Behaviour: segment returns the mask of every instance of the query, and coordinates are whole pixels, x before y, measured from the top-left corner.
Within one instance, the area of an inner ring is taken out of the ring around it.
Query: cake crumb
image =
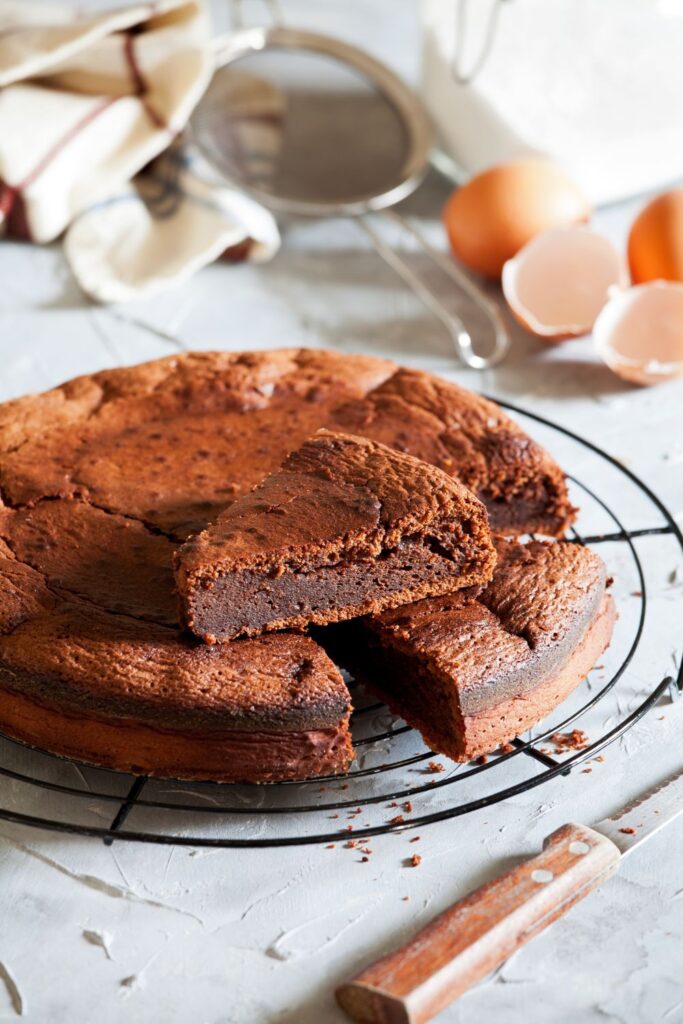
[[[349,825],[345,827],[345,830],[348,832],[352,832],[353,830],[353,826],[351,825]]]
[[[568,733],[556,733],[551,736],[550,740],[554,745],[555,749],[555,753],[565,753],[571,751],[581,751],[586,749],[589,744],[589,740],[585,733],[579,729],[575,729]]]
[[[636,835],[636,829],[632,827],[623,827],[618,830],[621,833],[629,835]]]
[[[389,820],[389,824],[399,824],[404,822],[406,820],[402,814],[399,814],[390,819]]]
[[[421,856],[417,854],[413,854],[409,860],[409,865],[413,867],[419,866],[422,860]]]
[[[603,755],[598,755],[593,759],[597,762],[601,762],[600,763],[604,762],[605,759]]]
[[[590,767],[586,767],[582,769],[582,773],[590,773],[592,772],[592,768]]]
[[[404,896],[400,899],[402,899],[402,901],[407,901],[409,900],[409,896]]]
[[[440,763],[435,761],[429,761],[426,770],[428,773],[435,774],[443,772],[445,770],[444,766]]]
[[[403,803],[403,808],[406,813],[412,813],[413,809],[412,801],[408,800]]]
[[[326,849],[332,849],[336,848],[336,844],[332,843],[328,844],[327,843]]]
[[[512,743],[507,742],[500,745],[499,750],[500,754],[508,754],[514,752],[516,748]]]
[[[488,762],[488,755],[486,754],[482,754],[476,759],[476,763],[479,765],[486,765]]]
[[[349,840],[344,844],[345,848],[355,848],[358,844],[359,843],[355,840]]]

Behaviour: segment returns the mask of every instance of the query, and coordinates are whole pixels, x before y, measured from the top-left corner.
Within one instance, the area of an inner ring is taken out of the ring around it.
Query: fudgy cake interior
[[[427,595],[442,593],[489,580],[495,559],[485,508],[467,489],[434,467],[368,439],[321,431],[288,457],[281,468],[250,493],[237,500],[208,529],[184,544],[177,555],[176,578],[183,619],[191,630],[210,642],[277,629],[302,627],[380,611]]]
[[[582,680],[609,643],[615,618],[614,603],[606,591],[605,567],[600,557],[577,544],[532,542],[526,545],[498,540],[499,561],[492,580],[487,586],[429,599],[317,633],[326,648],[421,733],[431,748],[459,761],[467,761],[514,737],[549,713]]]

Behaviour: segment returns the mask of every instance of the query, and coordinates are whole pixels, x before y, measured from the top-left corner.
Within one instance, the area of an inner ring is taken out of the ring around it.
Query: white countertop
[[[420,842],[409,846],[412,833],[374,837],[369,862],[361,863],[358,850],[317,846],[251,850],[149,846],[40,832],[0,821],[0,1019],[24,1018],[36,1024],[135,1021],[191,1024],[342,1024],[332,996],[335,983],[403,938],[466,891],[540,848],[543,837],[565,821],[591,822],[683,765],[680,738],[683,708],[665,697],[646,719],[604,752],[604,761],[484,810],[420,829]],[[174,292],[114,311],[87,305],[70,276],[59,248],[0,243],[2,326],[0,338],[0,400],[52,386],[76,374],[168,355],[175,347],[240,349],[306,345],[374,353],[438,373],[549,417],[601,445],[645,480],[683,523],[683,382],[640,391],[625,386],[597,361],[587,339],[547,349],[516,330],[511,355],[500,368],[479,375],[456,367],[443,329],[372,251],[354,223],[329,221],[289,227],[281,254],[267,267],[214,265]],[[473,1024],[483,1018],[513,1024],[642,1024],[683,1022],[683,818],[633,856],[615,878],[438,1018],[444,1024]],[[647,536],[637,543],[651,589],[646,650],[594,726],[607,727],[630,712],[674,665],[672,659],[680,649],[681,559],[672,540]],[[374,51],[413,77],[415,63],[412,3],[394,4],[391,32],[379,3],[314,4],[301,1],[287,5],[292,21],[372,41]],[[441,245],[438,214],[447,189],[435,176],[407,206]],[[600,212],[595,222],[621,244],[637,202]],[[633,507],[619,507],[628,525],[655,526],[634,499]],[[0,808],[14,805],[20,784],[0,778]],[[418,868],[404,866],[405,859],[418,849],[423,861]],[[585,467],[583,454],[573,448],[578,476]],[[155,328],[177,339],[176,347],[153,332]],[[624,629],[631,615],[624,592]]]

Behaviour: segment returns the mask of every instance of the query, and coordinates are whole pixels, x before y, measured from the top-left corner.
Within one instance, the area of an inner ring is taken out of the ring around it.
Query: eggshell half
[[[657,281],[634,287],[613,297],[605,306],[595,322],[593,334],[595,346],[600,356],[613,371],[625,380],[642,385],[650,385],[683,376],[683,284],[664,281]]]
[[[612,288],[626,286],[626,273],[622,258],[610,241],[586,226],[573,225],[544,232],[527,243],[516,256],[504,265],[502,277],[503,293],[516,319],[528,330],[547,342],[556,342],[588,333],[608,298]]]
[[[551,228],[588,220],[591,213],[590,205],[577,185],[553,162],[540,158],[521,158],[491,168],[477,175],[453,193],[445,206],[443,216],[453,254],[471,270],[498,280],[504,264],[536,235]]]

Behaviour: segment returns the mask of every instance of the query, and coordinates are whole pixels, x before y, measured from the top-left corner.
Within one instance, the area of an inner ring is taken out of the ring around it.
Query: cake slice
[[[321,431],[288,456],[282,466],[248,494],[239,498],[204,531],[184,544],[177,553],[175,567],[182,619],[188,628],[209,643],[256,635],[264,631],[306,627],[310,623],[322,624],[380,611],[489,580],[496,558],[483,505],[460,484],[435,467],[368,439]]]
[[[421,732],[430,748],[460,762],[492,751],[544,718],[580,683],[609,644],[616,615],[613,599],[608,593],[604,562],[594,553],[573,543],[498,542],[499,561],[489,585],[425,600],[372,617],[320,631],[323,645],[386,702],[392,710]]]

